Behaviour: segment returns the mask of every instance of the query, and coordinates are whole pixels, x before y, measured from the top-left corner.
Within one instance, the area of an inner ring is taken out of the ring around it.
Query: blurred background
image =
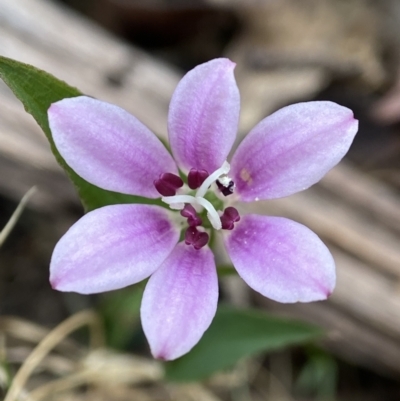
[[[338,287],[328,302],[300,305],[281,305],[257,296],[233,276],[222,279],[222,298],[240,307],[255,306],[279,315],[295,317],[323,327],[327,334],[319,343],[244,360],[228,372],[220,373],[203,383],[179,386],[163,382],[159,365],[149,359],[137,314],[138,292],[131,289],[91,297],[54,292],[48,284],[48,267],[52,249],[59,238],[83,213],[74,189],[55,161],[40,129],[7,87],[0,81],[0,227],[4,227],[24,193],[35,184],[39,188],[0,251],[0,361],[8,360],[14,372],[46,331],[70,316],[86,308],[96,308],[105,323],[108,344],[124,353],[123,357],[112,354],[96,355],[82,363],[85,346],[75,337],[64,354],[39,366],[43,370],[28,383],[32,388],[73,369],[88,369],[101,366],[94,377],[43,399],[68,400],[283,400],[400,401],[400,6],[399,0],[146,0],[0,0],[0,54],[46,70],[87,94],[120,105],[136,116],[162,138],[167,136],[166,125],[169,100],[177,83],[184,73],[198,64],[219,56],[229,57],[238,64],[235,71],[243,105],[238,138],[243,137],[258,121],[284,105],[306,100],[331,100],[351,108],[360,122],[360,131],[346,159],[313,188],[289,198],[259,203],[251,209],[289,217],[307,225],[327,243],[337,262]],[[124,383],[114,387],[112,369],[124,366],[129,373]],[[6,386],[0,369],[0,388]]]

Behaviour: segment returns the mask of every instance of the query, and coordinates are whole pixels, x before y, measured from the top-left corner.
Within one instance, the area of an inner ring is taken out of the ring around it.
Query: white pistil
[[[222,225],[219,214],[214,207],[209,201],[204,198],[200,197],[196,197],[189,195],[174,195],[176,196],[163,197],[161,198],[163,202],[167,203],[172,209],[181,210],[184,208],[184,204],[200,205],[207,210],[207,216],[212,226],[217,230],[221,229]]]
[[[184,203],[196,204],[196,198],[190,195],[177,195],[173,196],[163,197],[161,199],[163,202],[168,204],[173,209],[180,210],[184,208]]]
[[[174,204],[170,204],[170,208],[174,210],[182,210],[184,208],[185,204],[183,203],[172,203]]]
[[[225,175],[229,172],[230,168],[230,164],[226,161],[224,161],[223,165],[218,169],[211,174],[207,178],[203,183],[198,190],[196,194],[196,198],[199,197],[203,198],[207,191],[210,185],[217,180],[220,176]]]
[[[213,205],[206,199],[201,197],[196,197],[196,202],[202,206],[207,210],[207,216],[210,222],[214,229],[219,230],[222,228],[222,225],[220,217]]]
[[[163,197],[160,199],[167,204],[170,205],[171,209],[182,210],[185,204],[199,205],[207,210],[207,216],[214,229],[219,230],[222,228],[221,218],[211,202],[204,198],[204,196],[211,184],[222,177],[223,186],[229,185],[230,179],[226,175],[230,169],[229,162],[225,161],[222,166],[210,175],[203,183],[197,191],[196,196],[188,195],[178,195]]]

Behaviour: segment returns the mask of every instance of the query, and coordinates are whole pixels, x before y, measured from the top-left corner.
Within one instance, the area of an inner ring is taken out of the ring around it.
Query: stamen
[[[198,231],[196,227],[190,227],[186,230],[185,235],[185,243],[188,245],[193,245],[193,246],[196,250],[200,250],[199,249],[207,244],[209,239],[209,235],[205,232]]]
[[[174,196],[162,197],[161,200],[169,205],[172,209],[181,210],[185,208],[185,204],[197,205],[196,204],[201,206],[207,210],[207,216],[211,224],[216,230],[220,230],[222,227],[221,219],[218,213],[214,207],[209,201],[204,198],[200,197],[196,197],[189,195],[176,195]]]
[[[234,223],[239,221],[240,220],[240,216],[237,210],[233,207],[227,207],[221,217],[220,217],[222,225],[222,229],[232,230],[234,227]]]
[[[207,216],[210,222],[214,229],[219,230],[222,228],[222,225],[220,217],[213,205],[207,200],[204,198],[200,197],[196,197],[196,202],[207,210]]]
[[[209,176],[209,173],[205,170],[203,169],[199,170],[192,168],[189,173],[188,176],[188,185],[190,189],[196,189],[200,187],[208,176]]]
[[[228,196],[234,193],[235,185],[234,183],[229,177],[225,176],[220,178],[216,181],[218,188],[224,196]]]
[[[178,176],[174,174],[170,173],[162,173],[164,174],[160,174],[159,178],[156,180],[154,180],[154,184],[157,190],[161,195],[166,196],[172,196],[176,194],[177,189],[183,186],[183,182],[181,178]]]
[[[230,169],[230,164],[226,161],[224,161],[223,165],[218,169],[208,176],[198,190],[196,194],[196,197],[203,197],[206,193],[211,184],[219,178],[220,176],[228,173]]]
[[[190,204],[186,204],[184,208],[182,209],[180,213],[182,216],[187,218],[187,223],[188,221],[189,226],[193,227],[202,225],[202,219],[198,216],[196,211],[192,205]]]

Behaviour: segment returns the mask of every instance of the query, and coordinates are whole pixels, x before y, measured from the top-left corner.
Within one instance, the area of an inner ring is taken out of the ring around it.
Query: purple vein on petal
[[[101,208],[88,213],[72,226],[56,245],[50,264],[50,278],[53,288],[63,291],[72,291],[86,294],[95,293],[121,288],[138,282],[146,278],[156,270],[170,253],[179,239],[179,229],[170,220],[170,212],[158,206],[142,205],[135,205],[114,205]]]
[[[242,201],[249,202],[260,199],[271,199],[287,196],[299,191],[306,189],[317,182],[333,167],[341,160],[348,150],[358,129],[358,121],[354,119],[353,112],[349,109],[331,102],[321,101],[315,102],[300,103],[282,108],[270,116],[261,121],[248,135],[239,146],[232,158],[231,165],[231,174],[234,179],[237,194]]]
[[[225,232],[225,245],[233,263],[239,274],[248,285],[263,295],[276,301],[285,303],[300,302],[308,302],[326,299],[332,292],[336,281],[334,261],[329,251],[316,234],[306,227],[287,218],[256,215],[245,215],[235,226],[234,230]]]
[[[56,147],[69,166],[81,177],[93,184],[108,190],[151,198],[161,197],[153,183],[163,173],[169,173],[178,174],[176,166],[171,156],[157,137],[144,125],[140,121],[123,109],[111,104],[87,97],[82,96],[73,98],[64,99],[51,105],[48,114],[50,127]]]
[[[177,246],[160,268],[152,275],[146,287],[142,301],[141,314],[143,329],[148,340],[153,356],[160,359],[169,360],[175,359],[188,352],[200,339],[204,332],[209,326],[216,312],[218,297],[218,282],[213,254],[209,248],[205,247],[198,250],[181,242]]]
[[[233,73],[235,64],[228,59],[220,58],[201,64],[186,74],[178,85],[171,100],[168,119],[168,129],[171,148],[178,165],[183,170],[187,172],[192,168],[200,170],[206,170],[209,174],[219,168],[226,159],[236,137],[240,108],[240,97]]]

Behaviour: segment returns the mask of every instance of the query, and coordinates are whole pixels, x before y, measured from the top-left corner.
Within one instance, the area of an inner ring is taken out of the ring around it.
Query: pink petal
[[[51,105],[48,112],[50,128],[57,148],[70,167],[86,180],[104,189],[151,198],[161,197],[153,183],[163,173],[172,173],[177,174],[177,168],[171,156],[156,136],[138,120],[126,111],[116,106],[88,97],[82,96],[73,98],[64,99]]]
[[[335,284],[335,266],[333,258],[329,251],[316,234],[304,226],[291,220],[280,217],[273,217],[257,215],[245,215],[232,231],[226,231],[225,246],[238,273],[249,286],[263,295],[276,301],[285,303],[302,302],[308,302],[326,299],[333,291]]]
[[[158,268],[171,252],[179,239],[179,230],[170,221],[170,212],[160,207],[140,204],[130,205],[107,206],[93,211],[87,214],[74,224],[60,240],[56,246],[52,256],[50,268],[50,281],[54,289],[62,291],[72,291],[85,294],[102,292],[121,288],[138,282],[149,276]]]
[[[170,145],[174,156],[180,168],[187,172],[192,168],[205,170],[210,174],[221,166],[226,159],[236,137],[240,108],[240,98],[233,72],[235,64],[227,59],[219,58],[200,65],[187,73],[179,83],[171,100],[168,121]]]
[[[218,282],[213,254],[207,246],[197,250],[181,241],[160,268],[152,275],[146,287],[142,301],[141,312],[142,326],[150,345],[151,351],[154,357],[166,360],[173,360],[188,352],[200,339],[205,331],[209,326],[216,312],[218,297]]]
[[[321,101],[295,104],[281,109],[263,120],[254,128],[242,142],[232,158],[230,175],[236,184],[236,192],[241,200],[248,202],[260,199],[269,199],[287,196],[299,191],[306,189],[317,182],[334,166],[341,160],[348,150],[358,129],[358,121],[354,119],[353,112],[349,109],[328,101]]]

